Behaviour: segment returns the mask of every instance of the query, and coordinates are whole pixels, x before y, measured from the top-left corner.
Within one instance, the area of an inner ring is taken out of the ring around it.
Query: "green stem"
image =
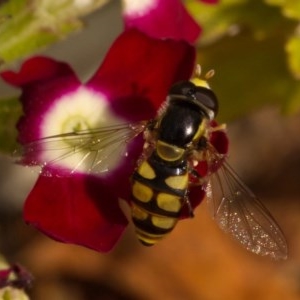
[[[82,27],[81,17],[91,12],[104,5],[109,0],[9,0],[0,6],[0,60],[4,63],[8,63],[24,57],[41,49],[63,38],[70,33],[76,31]]]

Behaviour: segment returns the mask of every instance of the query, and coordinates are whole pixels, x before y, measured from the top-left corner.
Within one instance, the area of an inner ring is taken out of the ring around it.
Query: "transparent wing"
[[[206,190],[207,198],[213,217],[223,231],[230,234],[248,250],[260,255],[266,255],[276,259],[287,259],[287,246],[285,238],[281,230],[272,216],[259,200],[241,180],[223,158],[223,161],[218,170],[210,175],[209,180],[206,186]],[[213,164],[221,161],[215,158],[217,154],[211,154],[211,160]]]
[[[69,175],[76,172],[83,173],[90,173],[97,174],[106,172],[116,167],[122,157],[127,156],[127,147],[129,142],[144,130],[146,126],[146,122],[141,122],[136,124],[124,124],[108,126],[92,130],[85,130],[47,137],[37,141],[27,144],[17,151],[17,155],[22,157],[19,160],[20,163],[33,166],[40,166],[43,168],[50,166],[57,170],[57,175]],[[42,172],[43,175],[52,176],[49,172]]]

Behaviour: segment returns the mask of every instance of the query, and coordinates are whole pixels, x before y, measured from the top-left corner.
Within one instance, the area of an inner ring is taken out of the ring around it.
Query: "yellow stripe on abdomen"
[[[178,164],[163,161],[155,154],[139,164],[132,177],[132,219],[135,226],[138,239],[145,245],[153,245],[167,234],[173,230],[179,218],[188,186],[188,178],[187,163],[184,161]],[[172,145],[167,146],[171,149]]]

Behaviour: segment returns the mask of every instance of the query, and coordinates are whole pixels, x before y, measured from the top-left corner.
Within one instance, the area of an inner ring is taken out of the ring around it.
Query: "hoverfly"
[[[113,168],[112,164],[122,157],[126,158],[126,149],[130,141],[143,133],[144,139],[144,149],[131,178],[132,197],[131,202],[131,215],[138,239],[145,245],[153,245],[173,230],[184,208],[188,207],[191,217],[193,213],[193,209],[189,200],[189,191],[193,184],[197,184],[203,188],[213,217],[221,229],[232,236],[248,250],[261,255],[267,255],[276,259],[282,259],[287,257],[287,247],[284,235],[274,219],[253,193],[246,186],[227,163],[225,155],[218,152],[210,141],[211,134],[215,131],[224,131],[224,126],[215,127],[211,125],[218,112],[218,100],[214,93],[209,87],[206,80],[199,79],[200,70],[196,77],[188,81],[184,81],[174,84],[170,89],[165,102],[154,119],[133,124],[116,124],[92,130],[84,130],[47,137],[24,146],[23,155],[29,157],[36,152],[53,153],[49,156],[40,157],[39,161],[31,160],[29,164],[40,165],[43,160],[42,167],[50,163],[59,166],[61,162],[72,157],[74,162],[69,168],[70,173],[81,171],[94,174],[107,172]],[[207,172],[205,176],[199,174],[196,167],[201,162],[207,163]],[[65,148],[60,146],[62,140],[67,141]],[[205,79],[212,75],[208,74]]]

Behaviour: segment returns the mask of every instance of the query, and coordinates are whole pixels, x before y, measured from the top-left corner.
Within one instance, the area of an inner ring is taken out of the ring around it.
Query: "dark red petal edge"
[[[153,118],[163,102],[166,98],[169,89],[171,85],[178,81],[189,79],[193,71],[195,62],[195,48],[187,43],[182,41],[180,42],[172,40],[160,40],[152,38],[134,29],[124,31],[114,43],[110,49],[102,65],[87,85],[93,88],[103,91],[111,100],[112,107],[116,114],[130,121],[138,121]]]
[[[68,76],[74,73],[67,63],[59,63],[54,60],[50,58],[37,56],[29,59],[23,64],[19,72],[9,71],[3,71],[0,75],[5,81],[12,85],[20,87],[31,84],[35,82],[48,81],[52,79],[56,79],[60,77]]]
[[[110,251],[121,235],[127,224],[127,221],[118,205],[118,202],[113,191],[106,188],[104,183],[96,177],[79,175],[64,178],[40,176],[26,201],[24,208],[24,220],[49,236],[59,241],[81,245],[102,252]],[[104,190],[107,194],[102,194]]]

